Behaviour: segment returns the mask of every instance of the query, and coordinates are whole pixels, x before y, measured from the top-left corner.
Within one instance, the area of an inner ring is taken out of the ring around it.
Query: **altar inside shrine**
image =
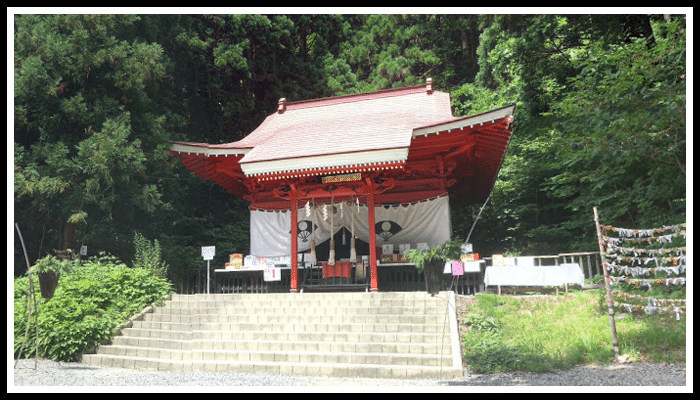
[[[228,191],[250,203],[250,256],[255,260],[285,257],[289,262],[269,265],[243,265],[240,271],[270,268],[289,269],[289,291],[298,292],[307,281],[335,279],[342,284],[362,284],[372,291],[378,291],[378,265],[401,264],[401,249],[442,244],[452,236],[450,207],[484,202],[491,191],[510,139],[513,105],[468,117],[452,117],[449,94],[433,90],[430,79],[425,85],[289,103],[281,99],[276,113],[267,117],[260,126],[242,140],[224,144],[174,142],[169,152],[180,159],[186,167],[202,179],[211,179]],[[383,245],[392,245],[392,255],[382,253]]]

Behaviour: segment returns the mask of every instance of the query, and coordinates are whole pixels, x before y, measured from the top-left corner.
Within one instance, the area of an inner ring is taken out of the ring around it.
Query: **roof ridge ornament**
[[[428,95],[432,94],[433,92],[432,78],[427,78],[426,81],[426,91]]]
[[[278,113],[281,114],[285,112],[287,103],[286,98],[280,98],[278,102]]]

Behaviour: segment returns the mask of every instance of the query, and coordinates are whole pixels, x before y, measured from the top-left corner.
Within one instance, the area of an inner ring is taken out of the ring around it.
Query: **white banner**
[[[417,243],[426,243],[430,246],[441,244],[451,238],[451,223],[448,196],[438,198],[408,205],[375,207],[375,216],[376,242],[378,247],[387,244],[393,244],[397,250],[400,244],[409,244],[415,249]],[[315,239],[317,245],[329,239],[331,235],[331,215],[333,211],[333,235],[343,227],[350,230],[353,223],[356,236],[365,242],[369,242],[368,206],[360,205],[359,212],[355,203],[345,202],[341,213],[340,204],[327,205],[327,219],[323,219],[323,206],[311,207],[310,212],[316,214],[307,216],[304,206],[298,209],[298,251],[305,251],[310,249],[312,237],[312,220],[316,223]],[[289,255],[291,244],[290,211],[276,211],[272,212],[256,210],[251,212],[250,221],[251,254],[257,256],[278,256]]]

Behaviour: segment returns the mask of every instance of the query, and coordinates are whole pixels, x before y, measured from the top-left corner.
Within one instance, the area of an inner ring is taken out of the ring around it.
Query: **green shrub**
[[[161,259],[161,247],[159,242],[156,238],[153,242],[150,241],[138,232],[134,232],[135,259],[133,261],[133,266],[136,268],[143,268],[151,271],[155,275],[164,279],[167,276],[168,266],[166,262]]]
[[[69,273],[62,275],[60,283],[52,299],[48,300],[37,297],[39,328],[39,356],[58,361],[78,361],[84,351],[97,346],[109,340],[113,334],[116,327],[151,303],[161,300],[164,295],[173,292],[170,283],[166,280],[153,275],[150,271],[139,268],[130,268],[120,262],[108,259],[92,259],[86,262],[75,262]],[[29,277],[15,278],[14,287],[14,351],[17,358],[27,327],[27,298]],[[33,317],[30,322],[29,332],[22,356],[32,356],[36,345],[35,334],[35,321]]]

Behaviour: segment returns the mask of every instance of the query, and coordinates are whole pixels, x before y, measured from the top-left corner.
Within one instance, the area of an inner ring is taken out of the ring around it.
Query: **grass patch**
[[[483,373],[512,371],[549,372],[555,369],[567,369],[579,364],[593,363],[606,364],[614,361],[611,339],[611,333],[607,311],[602,308],[600,299],[604,292],[600,290],[591,290],[556,296],[500,296],[489,293],[476,294],[476,301],[466,307],[466,311],[460,316],[467,331],[462,336],[465,363],[473,371]],[[643,315],[616,321],[616,327],[621,354],[629,355],[632,361],[664,362],[675,363],[685,362],[686,324],[685,315],[681,315],[681,320],[675,321],[675,315]]]

